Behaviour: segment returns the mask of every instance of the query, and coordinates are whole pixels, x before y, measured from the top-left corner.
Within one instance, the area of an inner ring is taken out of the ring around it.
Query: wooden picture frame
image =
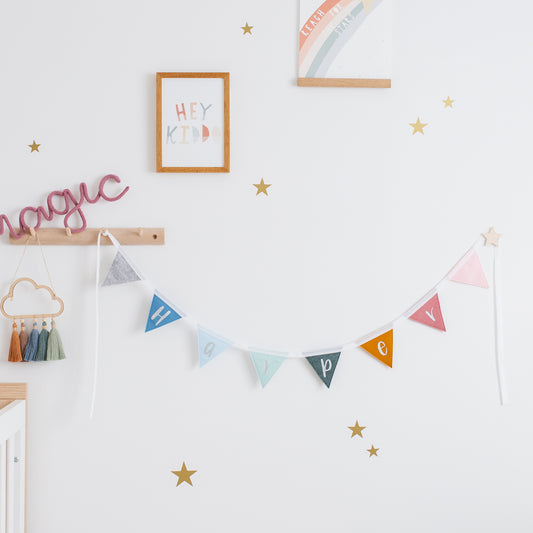
[[[157,87],[156,120],[157,154],[157,172],[170,173],[218,173],[230,171],[230,73],[193,73],[159,72],[156,77]]]

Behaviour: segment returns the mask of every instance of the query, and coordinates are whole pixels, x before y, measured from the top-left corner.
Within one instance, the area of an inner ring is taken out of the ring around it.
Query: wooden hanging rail
[[[96,245],[99,232],[102,228],[88,228],[80,233],[68,233],[67,229],[53,228],[44,228],[38,230],[39,241],[41,245]],[[121,245],[165,245],[165,232],[164,228],[107,228],[110,233],[119,241]],[[28,240],[26,237],[15,239],[10,234],[9,241],[10,244],[19,245],[36,245],[39,243],[35,235]],[[101,245],[112,245],[112,241],[106,236],[102,235],[101,240]]]
[[[366,88],[391,88],[391,79],[374,79],[330,78],[298,78],[297,83],[298,87],[343,87]]]

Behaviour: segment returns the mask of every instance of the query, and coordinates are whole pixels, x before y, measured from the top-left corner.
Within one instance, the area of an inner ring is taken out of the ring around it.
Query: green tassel
[[[47,326],[46,321],[42,321],[42,328],[39,336],[37,353],[35,357],[35,361],[45,361],[47,358],[47,349],[48,343],[49,333],[45,326]]]
[[[51,330],[49,334],[47,351],[46,358],[47,361],[54,360],[60,360],[65,359],[65,355],[61,339],[58,331],[55,326],[55,322],[56,321],[52,320],[51,325]]]

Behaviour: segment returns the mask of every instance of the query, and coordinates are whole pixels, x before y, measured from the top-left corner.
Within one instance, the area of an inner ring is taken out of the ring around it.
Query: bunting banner
[[[448,278],[452,281],[484,288],[489,288],[489,285],[485,275],[477,252],[474,250],[469,254],[468,254],[451,273]]]
[[[329,388],[338,363],[341,352],[305,357],[309,363],[326,386]]]
[[[285,360],[285,357],[257,352],[249,351],[250,355],[256,371],[262,386],[264,388],[272,378]]]
[[[142,279],[142,278],[124,253],[119,249],[116,254],[113,262],[107,275],[102,284],[102,286],[108,286],[138,281]]]
[[[377,359],[392,369],[393,363],[393,329],[390,330],[359,346]]]
[[[215,334],[210,333],[209,331],[199,326],[198,329],[198,347],[199,363],[201,368],[227,349],[232,346],[232,343],[221,338]]]
[[[447,282],[455,282],[485,288],[490,287],[477,251],[482,239],[478,239],[448,273],[421,299],[405,312],[377,330],[378,334],[368,334],[335,348],[311,350],[294,354],[275,355],[275,353],[284,353],[264,348],[254,348],[234,342],[194,321],[198,336],[198,360],[201,368],[231,347],[249,354],[263,388],[267,385],[286,359],[306,359],[325,386],[330,388],[341,354],[350,347],[357,346],[388,367],[393,368],[394,342],[394,332],[400,321],[406,318],[446,333],[446,329],[441,304],[442,292]],[[99,234],[97,249],[97,267],[96,286],[99,287],[100,235],[109,236],[117,250],[113,263],[104,281],[103,286],[120,284],[145,279],[122,251],[120,245],[110,233],[106,231]],[[158,291],[154,290],[145,330],[147,332],[159,328],[186,316]],[[493,292],[494,292],[496,352],[501,403],[506,399],[504,380],[502,323],[499,291],[496,287],[499,269],[499,262],[495,247],[494,252]],[[98,355],[98,348],[96,351],[92,409],[94,409]],[[486,240],[485,245],[490,244],[498,245],[486,239],[496,234],[492,228],[490,234],[483,234]],[[96,300],[98,325],[98,289]],[[95,335],[98,342],[98,327]]]
[[[412,314],[408,317],[412,320],[445,332],[446,330],[441,310],[438,294],[437,293]]]
[[[159,328],[182,318],[182,317],[164,298],[161,294],[156,291],[153,296],[152,302],[148,316],[145,332],[147,332]]]

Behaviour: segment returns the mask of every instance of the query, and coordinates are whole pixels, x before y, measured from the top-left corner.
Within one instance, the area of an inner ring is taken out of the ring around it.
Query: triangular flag
[[[466,261],[454,273],[450,275],[449,279],[453,281],[485,288],[489,288],[489,285],[486,278],[478,255],[476,251],[473,251]]]
[[[257,352],[252,352],[251,350],[250,354],[255,368],[263,388],[264,388],[285,360],[285,357]]]
[[[424,304],[408,318],[431,327],[444,331],[446,330],[441,310],[440,302],[437,294],[436,294]]]
[[[307,360],[324,383],[329,389],[341,352],[327,354],[306,357]]]
[[[200,367],[205,365],[232,345],[233,344],[220,338],[210,333],[206,330],[198,326],[198,350]]]
[[[375,357],[383,363],[392,368],[393,354],[393,331],[392,329],[360,346],[363,349]]]
[[[109,271],[105,279],[102,284],[102,286],[107,286],[137,281],[141,279],[141,278],[133,267],[128,261],[124,254],[119,250],[117,252]]]
[[[145,332],[147,332],[159,328],[183,317],[176,311],[161,297],[156,292],[154,294],[147,322]]]

